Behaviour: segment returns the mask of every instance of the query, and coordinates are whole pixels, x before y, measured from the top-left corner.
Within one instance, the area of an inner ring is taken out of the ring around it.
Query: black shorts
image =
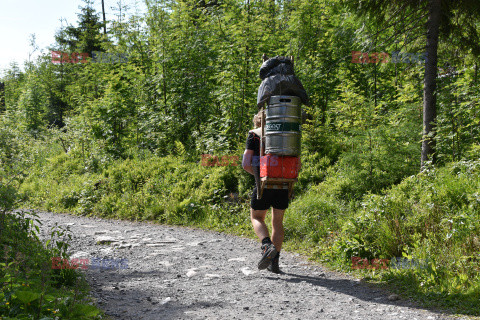
[[[251,198],[251,208],[255,210],[266,210],[270,208],[270,206],[276,209],[284,210],[288,208],[289,201],[288,194],[288,189],[264,189],[261,199],[257,199],[257,191],[256,186],[253,190]]]

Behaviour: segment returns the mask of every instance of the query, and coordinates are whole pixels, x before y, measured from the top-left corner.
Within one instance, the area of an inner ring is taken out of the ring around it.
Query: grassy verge
[[[388,284],[390,288],[407,297],[411,297],[428,305],[466,315],[480,315],[480,311],[476,303],[480,292],[479,259],[480,162],[471,161],[455,163],[440,169],[430,169],[376,194],[359,195],[351,191],[356,189],[367,190],[368,186],[358,183],[365,180],[362,174],[330,170],[328,174],[317,168],[326,177],[324,181],[312,186],[299,183],[299,196],[291,203],[285,218],[286,248],[297,250],[322,263],[339,270],[355,272],[360,276],[377,283]],[[248,194],[252,187],[253,180],[237,166],[219,167],[206,167],[197,162],[189,162],[178,156],[134,158],[89,168],[80,160],[66,155],[50,157],[46,164],[37,167],[23,183],[21,189],[26,205],[44,209],[124,219],[153,220],[162,223],[193,226],[228,232],[254,238],[248,214]],[[352,270],[352,258],[365,260],[402,258],[411,261],[425,261],[420,267],[394,269]],[[329,161],[323,161],[320,166],[327,167]]]
[[[48,243],[47,247],[38,239],[33,223],[36,219],[35,215],[29,217],[21,212],[4,214],[2,231],[0,237],[0,284],[2,288],[0,295],[0,319],[104,319],[102,311],[95,307],[88,295],[89,288],[82,274],[73,269],[52,269],[52,258],[57,257],[68,258],[66,253],[68,232],[57,228],[52,231],[52,239]]]

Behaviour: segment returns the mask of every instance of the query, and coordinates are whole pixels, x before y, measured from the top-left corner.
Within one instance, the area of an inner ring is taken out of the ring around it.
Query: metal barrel
[[[300,155],[301,139],[301,98],[294,96],[272,96],[269,101],[266,110],[265,137],[265,153],[270,154],[294,156]]]

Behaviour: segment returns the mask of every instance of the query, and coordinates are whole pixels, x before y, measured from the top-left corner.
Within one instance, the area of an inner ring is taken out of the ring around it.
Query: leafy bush
[[[21,135],[9,139],[8,127],[3,127],[0,131],[0,161],[2,165],[0,172],[0,285],[2,289],[0,293],[0,317],[7,319],[96,319],[100,317],[101,311],[95,307],[87,296],[88,292],[85,280],[74,269],[51,269],[52,257],[58,257],[67,258],[68,235],[65,231],[56,229],[52,230],[51,237],[46,246],[38,238],[38,226],[40,222],[35,214],[26,215],[23,211],[12,212],[19,204],[19,197],[18,188],[26,173],[26,169],[32,158],[41,157],[46,149],[39,148],[37,154],[32,156],[25,152],[25,142],[20,139]]]
[[[480,288],[479,278],[480,224],[478,217],[480,210],[480,161],[469,161],[467,162],[457,162],[440,169],[428,168],[418,175],[410,177],[387,191],[385,195],[370,195],[365,197],[361,208],[343,225],[342,236],[338,241],[338,252],[347,261],[353,256],[377,258],[407,257],[429,261],[428,267],[408,272],[415,272],[414,277],[418,292],[424,293],[433,292],[447,296],[452,295],[464,295],[463,300],[469,301],[469,292],[478,292]],[[398,279],[404,277],[404,273],[396,276],[391,274],[385,275],[386,279]]]
[[[86,282],[81,274],[72,269],[52,269],[52,257],[68,258],[66,251],[68,247],[67,240],[69,235],[67,231],[54,227],[51,234],[52,239],[47,242],[47,249],[39,240],[36,233],[38,228],[34,223],[40,223],[35,214],[29,214],[33,217],[27,217],[22,211],[5,215],[4,227],[0,236],[0,281],[2,288],[0,295],[0,315],[7,318],[26,319],[100,319],[101,311],[93,305],[91,299],[87,296],[88,290]]]
[[[320,184],[312,188],[305,194],[294,200],[286,212],[285,219],[285,233],[287,239],[302,239],[316,243],[323,241],[333,232],[340,228],[342,219],[349,211],[348,204],[343,201],[336,199],[333,194],[324,189],[324,184]]]
[[[108,167],[104,167],[101,174],[84,172],[83,162],[64,154],[49,160],[47,166],[37,169],[24,183],[21,190],[24,196],[31,204],[45,208],[84,214],[96,213],[105,216],[133,219],[154,219],[159,221],[179,224],[197,220],[201,221],[206,208],[225,202],[224,197],[238,193],[239,177],[241,170],[239,166],[214,167],[205,167],[200,163],[184,162],[182,158],[171,156],[160,158],[152,155],[143,159],[135,158],[110,162]]]
[[[94,306],[87,295],[88,289],[82,276],[72,269],[52,269],[52,257],[68,258],[67,253],[69,233],[56,227],[52,228],[51,237],[46,246],[40,241],[37,234],[39,221],[37,216],[32,213],[28,216],[23,211],[7,213],[16,203],[16,189],[11,186],[7,188],[0,184],[0,198],[2,199],[0,216],[0,284],[2,288],[0,295],[0,316],[10,319],[96,319],[100,317],[101,311]],[[5,199],[9,199],[8,203]]]

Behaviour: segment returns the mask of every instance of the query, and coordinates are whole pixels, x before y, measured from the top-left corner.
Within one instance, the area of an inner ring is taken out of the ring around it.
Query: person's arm
[[[243,155],[242,164],[243,169],[249,173],[253,175],[252,160],[254,152],[254,150],[246,149]]]

